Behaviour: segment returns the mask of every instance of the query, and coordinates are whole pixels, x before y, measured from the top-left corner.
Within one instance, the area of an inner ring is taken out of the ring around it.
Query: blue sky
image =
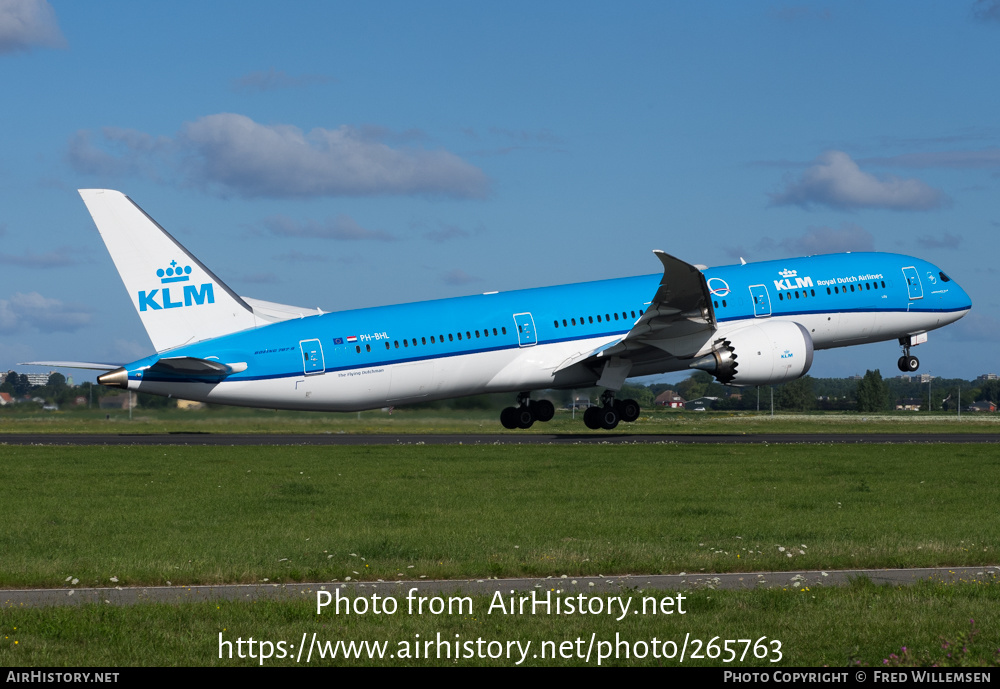
[[[716,3],[209,2],[136,3],[0,0],[0,371],[32,358],[128,362],[153,351],[76,188],[115,188],[130,196],[241,295],[333,310],[657,272],[656,248],[691,262],[716,265],[844,250],[898,251],[935,261],[972,295],[974,312],[915,350],[926,373],[970,378],[1000,368],[993,360],[1000,331],[1000,304],[995,291],[1000,240],[1000,0],[954,2]],[[892,342],[818,353],[811,374],[838,377],[877,368],[893,376],[899,348]]]

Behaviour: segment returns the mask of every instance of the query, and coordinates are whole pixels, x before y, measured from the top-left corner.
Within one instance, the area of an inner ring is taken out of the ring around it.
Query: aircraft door
[[[534,323],[531,313],[518,313],[513,316],[517,329],[519,344],[520,347],[534,346],[537,342]]]
[[[305,375],[321,374],[325,372],[325,365],[322,347],[319,339],[314,339],[300,341],[300,347],[303,357],[303,366]]]
[[[908,296],[910,300],[920,299],[923,297],[922,286],[920,279],[915,267],[911,266],[902,268],[902,271],[907,284]]]
[[[755,317],[769,317],[771,314],[771,307],[769,298],[769,294],[765,284],[748,286],[753,300]]]

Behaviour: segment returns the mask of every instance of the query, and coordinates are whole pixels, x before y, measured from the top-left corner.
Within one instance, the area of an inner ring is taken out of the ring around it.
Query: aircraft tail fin
[[[117,190],[78,190],[104,241],[154,347],[159,352],[186,344],[245,330],[271,322],[255,316],[254,309],[227,286],[128,197]]]

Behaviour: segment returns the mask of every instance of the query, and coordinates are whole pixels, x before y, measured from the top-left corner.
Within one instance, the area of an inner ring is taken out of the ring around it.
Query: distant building
[[[658,406],[663,406],[669,408],[683,408],[685,405],[685,400],[674,391],[672,390],[666,390],[654,399],[654,404]]]
[[[47,385],[50,377],[56,371],[51,371],[47,373],[28,373],[26,374],[29,384],[33,386],[42,386]]]
[[[703,411],[710,410],[712,406],[719,398],[717,397],[702,397],[689,401],[685,403],[685,409],[691,411]]]
[[[994,412],[998,411],[995,403],[988,401],[981,401],[970,404],[966,411],[973,412]]]
[[[921,374],[919,377],[919,381],[921,384],[930,382],[935,379],[935,376],[928,374]]]
[[[998,375],[993,373],[986,373],[988,374],[983,374],[977,377],[976,380],[981,382],[985,382],[999,379],[998,378]]]
[[[919,411],[923,403],[923,400],[919,398],[907,398],[896,401],[895,410],[915,411]]]
[[[9,404],[13,404],[14,400],[11,394],[4,392],[0,392],[0,406],[5,406]]]

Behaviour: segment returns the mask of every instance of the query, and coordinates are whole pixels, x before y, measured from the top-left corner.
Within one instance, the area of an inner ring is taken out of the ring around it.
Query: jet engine
[[[696,360],[690,367],[711,372],[720,383],[736,386],[762,385],[786,382],[806,374],[811,367],[814,351],[812,339],[804,327],[796,322],[769,320],[735,330],[726,334],[711,353]]]

